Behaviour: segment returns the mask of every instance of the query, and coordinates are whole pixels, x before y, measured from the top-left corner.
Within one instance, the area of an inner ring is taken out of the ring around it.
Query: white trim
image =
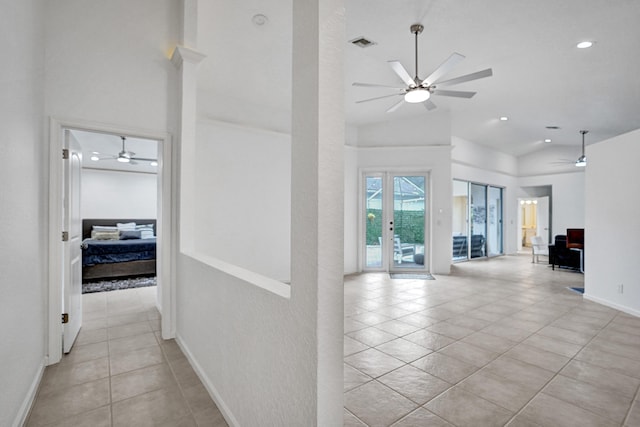
[[[30,386],[23,402],[20,407],[16,418],[12,424],[12,427],[20,427],[25,425],[28,416],[37,394],[38,389],[40,384],[45,370],[46,358],[43,359],[39,366],[33,381]]]
[[[228,406],[223,400],[221,395],[213,384],[209,377],[205,373],[201,366],[197,363],[192,354],[180,336],[178,334],[175,339],[178,345],[194,370],[202,383],[220,411],[228,424],[232,427],[241,426]]]
[[[190,250],[183,250],[182,255],[190,257],[224,273],[237,278],[255,286],[287,299],[291,299],[291,285],[268,277],[258,273],[205,254]]]
[[[583,298],[588,300],[623,312],[640,318],[640,311],[620,304],[614,303],[608,300],[593,296],[588,294],[585,288],[585,292]]]
[[[158,178],[158,210],[157,221],[159,229],[158,248],[158,286],[162,308],[162,330],[163,338],[172,338],[175,334],[175,283],[172,266],[175,252],[173,248],[174,241],[173,237],[172,206],[173,191],[171,186],[172,168],[171,152],[172,148],[171,136],[167,133],[129,127],[79,120],[63,119],[51,117],[49,132],[50,151],[49,156],[49,233],[48,322],[47,365],[60,362],[62,355],[62,325],[60,321],[62,310],[62,243],[60,238],[62,230],[62,141],[61,137],[63,129],[71,129],[131,136],[158,141],[162,148],[159,152]]]

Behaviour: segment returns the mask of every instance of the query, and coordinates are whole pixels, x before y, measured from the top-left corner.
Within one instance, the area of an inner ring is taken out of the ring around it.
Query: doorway
[[[410,173],[380,172],[378,173],[366,173],[363,180],[365,197],[364,208],[364,236],[363,243],[364,263],[363,270],[395,272],[424,272],[429,270],[429,252],[425,242],[428,242],[428,199],[427,195],[428,181],[428,174],[423,172]]]
[[[518,201],[519,232],[518,245],[519,250],[526,250],[531,247],[531,238],[535,236],[541,236],[544,245],[548,245],[550,240],[549,229],[550,209],[549,197],[546,196],[542,197],[519,198]]]
[[[157,252],[156,256],[157,266],[157,306],[162,314],[161,321],[162,336],[166,339],[171,338],[175,335],[175,302],[172,297],[171,264],[172,253],[171,202],[172,195],[171,184],[171,140],[168,134],[147,132],[129,128],[121,128],[86,122],[59,121],[52,118],[50,130],[50,147],[49,164],[50,168],[49,193],[50,212],[49,217],[49,314],[48,357],[47,364],[54,364],[60,361],[63,350],[61,337],[66,327],[60,322],[61,314],[65,312],[65,272],[69,269],[64,255],[69,242],[64,242],[65,220],[65,186],[69,186],[62,156],[63,148],[68,148],[68,135],[71,130],[109,134],[122,135],[158,141],[157,189]]]

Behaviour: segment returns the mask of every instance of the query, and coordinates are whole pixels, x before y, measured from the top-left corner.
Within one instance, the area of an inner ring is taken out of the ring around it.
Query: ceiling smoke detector
[[[265,25],[268,21],[268,17],[262,14],[257,14],[253,16],[252,19],[253,24],[257,26],[261,26]]]

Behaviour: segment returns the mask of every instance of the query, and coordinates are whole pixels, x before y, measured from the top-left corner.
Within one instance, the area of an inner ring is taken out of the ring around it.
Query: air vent
[[[546,126],[546,129],[553,130],[558,130],[561,128],[558,126]]]
[[[376,44],[376,43],[363,37],[359,37],[357,38],[349,41],[351,43],[362,48],[364,48],[372,46]]]

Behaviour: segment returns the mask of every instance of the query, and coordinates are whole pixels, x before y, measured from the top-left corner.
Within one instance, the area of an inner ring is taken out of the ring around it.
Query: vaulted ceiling
[[[640,127],[640,54],[640,3],[636,0],[539,0],[535,1],[491,0],[481,2],[470,0],[346,0],[345,75],[344,83],[346,120],[349,125],[364,127],[383,122],[401,121],[408,126],[440,121],[446,116],[451,123],[451,134],[516,156],[556,146],[581,146],[579,129],[588,129],[587,145]],[[258,114],[290,111],[291,89],[291,1],[271,0],[220,0],[215,2],[200,2],[198,48],[208,56],[199,69],[199,87],[215,101],[217,114],[247,114],[243,107],[251,105]],[[455,51],[467,57],[445,77],[450,78],[491,67],[494,77],[464,83],[447,89],[478,91],[472,99],[432,97],[438,108],[430,112],[420,105],[406,104],[390,114],[385,112],[396,100],[389,98],[360,104],[355,101],[393,93],[393,89],[352,87],[353,82],[376,83],[401,87],[402,83],[386,62],[398,59],[412,75],[414,68],[414,37],[408,29],[413,23],[421,23],[425,28],[419,39],[419,68],[422,79]],[[365,37],[376,44],[362,49],[348,42],[359,37]],[[579,50],[575,44],[585,40],[594,41],[593,47]],[[509,121],[499,121],[500,116],[507,116]],[[555,126],[560,129],[550,130],[546,126]]]

